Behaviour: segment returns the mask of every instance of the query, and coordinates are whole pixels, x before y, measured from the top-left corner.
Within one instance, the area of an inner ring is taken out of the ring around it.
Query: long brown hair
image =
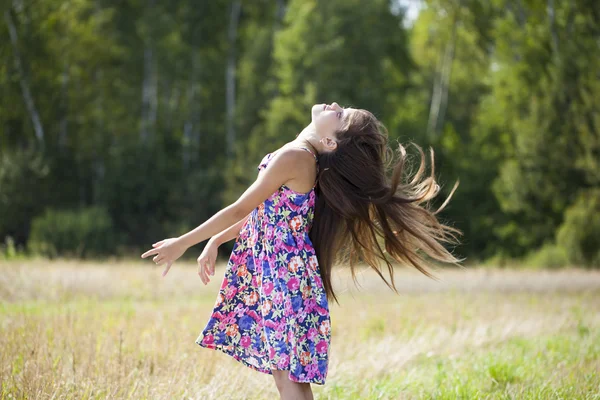
[[[320,154],[318,158],[320,167],[316,190],[317,196],[314,219],[310,234],[319,262],[323,283],[328,297],[338,302],[331,283],[331,272],[333,264],[341,261],[349,263],[353,278],[356,283],[355,262],[362,261],[374,269],[389,287],[397,292],[394,281],[394,269],[386,253],[398,262],[411,265],[429,277],[434,277],[425,267],[427,257],[439,261],[457,265],[460,261],[443,244],[457,244],[460,231],[439,221],[435,215],[447,204],[458,184],[458,180],[445,202],[436,210],[432,211],[428,202],[437,195],[440,189],[434,177],[434,152],[430,149],[431,161],[430,174],[424,178],[426,168],[424,151],[414,143],[421,156],[420,166],[412,178],[406,177],[407,154],[403,146],[399,145],[398,160],[394,161],[394,152],[388,145],[388,132],[373,114],[365,110],[355,110],[347,119],[342,130],[336,133],[338,142],[336,150]],[[390,276],[390,281],[383,275],[380,261],[384,261]]]

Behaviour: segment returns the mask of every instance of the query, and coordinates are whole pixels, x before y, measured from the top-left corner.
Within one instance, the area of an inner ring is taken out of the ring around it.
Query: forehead
[[[344,119],[346,119],[352,115],[353,113],[357,111],[355,108],[350,107],[346,107],[344,108],[343,109]]]
[[[357,110],[357,109],[350,107],[346,107],[348,108],[344,108],[343,115],[343,120],[348,121],[348,120]]]
[[[354,119],[354,115],[358,110],[354,108],[350,107],[348,107],[343,109],[343,112],[341,120],[339,122],[338,129],[341,131],[348,129],[350,124],[351,124]]]

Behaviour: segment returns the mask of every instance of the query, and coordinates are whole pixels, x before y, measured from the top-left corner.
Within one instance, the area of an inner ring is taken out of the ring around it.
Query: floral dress
[[[313,221],[316,195],[314,186],[308,193],[299,193],[283,185],[253,211],[241,229],[234,245],[212,314],[207,325],[196,340],[197,344],[205,348],[218,349],[251,368],[264,373],[272,374],[271,370],[289,370],[289,379],[293,381],[324,384],[327,373],[331,331],[329,308],[315,251],[308,235]],[[258,166],[259,172],[266,167],[274,153],[268,153]],[[308,148],[302,148],[315,156]]]

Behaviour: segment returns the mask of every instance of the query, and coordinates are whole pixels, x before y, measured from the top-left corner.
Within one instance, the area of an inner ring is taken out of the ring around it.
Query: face
[[[326,150],[335,150],[336,146],[336,132],[342,129],[349,116],[355,109],[349,108],[343,108],[335,102],[328,104],[317,104],[313,106],[311,112],[312,122],[319,137]]]

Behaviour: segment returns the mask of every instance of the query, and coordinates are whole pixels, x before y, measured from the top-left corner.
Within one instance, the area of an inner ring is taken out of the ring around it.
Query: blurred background
[[[312,385],[317,399],[588,399],[600,397],[600,101],[600,8],[596,0],[0,0],[0,391],[0,398],[157,399],[272,399],[278,396],[272,377],[246,368],[223,353],[200,348],[194,343],[212,313],[230,250],[224,244],[216,274],[206,287],[196,275],[198,249],[192,250],[162,279],[163,268],[138,257],[157,240],[184,234],[235,200],[255,179],[260,158],[292,139],[309,123],[313,103],[332,103],[371,110],[388,127],[391,146],[412,141],[435,150],[435,173],[444,190],[434,206],[442,203],[457,179],[461,184],[440,218],[465,232],[457,252],[468,269],[436,269],[437,282],[410,268],[395,268],[397,293],[391,292],[373,270],[359,264],[355,283],[347,268],[334,268],[334,282],[341,304],[330,304],[332,323],[331,355],[326,386]],[[414,150],[409,153],[414,166],[419,161]]]
[[[32,253],[53,257],[135,256],[155,241],[187,232],[236,199],[256,177],[256,166],[264,154],[291,140],[310,120],[310,105],[323,101],[371,110],[388,127],[391,144],[413,142],[436,151],[436,173],[444,189],[440,202],[458,178],[461,185],[441,218],[465,232],[463,244],[455,250],[469,262],[503,265],[515,262],[545,266],[600,266],[600,9],[596,0],[391,0],[214,0],[208,1],[124,0],[15,0],[3,2],[0,42],[0,233],[3,258]]]

